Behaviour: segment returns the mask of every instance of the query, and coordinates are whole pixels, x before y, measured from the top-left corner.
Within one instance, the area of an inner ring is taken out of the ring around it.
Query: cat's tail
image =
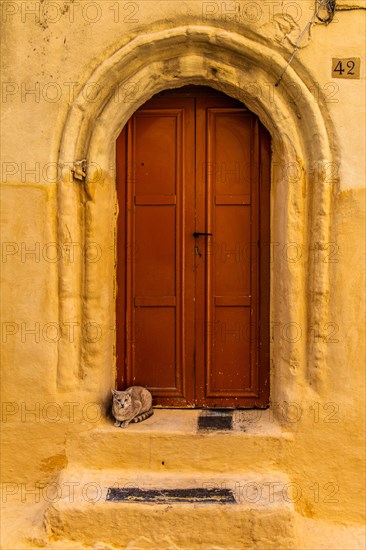
[[[147,419],[148,418],[153,415],[153,410],[151,407],[149,410],[137,416],[130,421],[131,422],[135,423],[140,422]]]

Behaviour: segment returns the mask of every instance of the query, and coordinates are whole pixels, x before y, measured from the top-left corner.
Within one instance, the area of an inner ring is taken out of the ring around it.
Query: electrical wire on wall
[[[284,68],[275,84],[276,88],[280,83],[284,74],[291,63],[296,53],[299,48],[301,41],[303,37],[307,31],[311,36],[311,29],[313,25],[319,23],[328,25],[333,20],[336,9],[336,0],[316,0],[315,5],[314,12],[310,20],[300,34],[295,44],[294,49],[291,55],[289,60]]]

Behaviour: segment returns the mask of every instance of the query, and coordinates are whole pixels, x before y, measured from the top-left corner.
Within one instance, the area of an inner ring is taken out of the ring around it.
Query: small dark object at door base
[[[233,410],[208,410],[206,411],[202,411],[198,419],[198,431],[215,430],[232,430],[232,422]]]

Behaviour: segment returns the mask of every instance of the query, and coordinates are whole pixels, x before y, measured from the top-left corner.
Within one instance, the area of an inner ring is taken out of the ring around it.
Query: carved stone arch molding
[[[271,194],[271,319],[274,337],[272,355],[271,400],[298,402],[322,390],[327,379],[326,344],[322,342],[322,329],[328,321],[328,265],[308,252],[329,243],[331,199],[334,182],[329,176],[333,153],[329,137],[331,129],[327,114],[310,93],[311,78],[302,68],[302,79],[291,67],[287,68],[279,88],[273,87],[287,61],[276,51],[242,35],[215,27],[192,25],[166,29],[138,36],[119,49],[93,72],[70,108],[62,133],[58,162],[63,171],[58,193],[58,237],[63,247],[70,242],[80,244],[83,254],[74,254],[72,262],[60,264],[60,324],[79,323],[82,330],[67,331],[59,341],[57,384],[59,389],[80,391],[89,399],[105,401],[115,377],[114,329],[115,271],[114,241],[116,206],[115,179],[115,140],[134,111],[152,96],[162,90],[190,84],[208,85],[239,99],[260,118],[271,134],[273,148]],[[87,159],[87,181],[86,185],[71,176],[71,162]],[[296,90],[296,101],[292,100],[286,89]],[[90,101],[91,90],[98,91]]]

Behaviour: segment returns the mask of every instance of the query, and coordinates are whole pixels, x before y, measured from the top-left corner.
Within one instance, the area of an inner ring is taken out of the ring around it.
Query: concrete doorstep
[[[68,467],[60,473],[53,501],[49,503],[45,518],[49,540],[73,540],[93,547],[98,542],[116,547],[156,550],[181,549],[238,549],[242,550],[294,548],[294,505],[291,496],[291,484],[287,476],[279,473],[279,439],[283,444],[283,453],[292,440],[292,435],[282,430],[264,410],[254,416],[251,411],[230,411],[230,422],[218,422],[220,415],[217,411],[212,419],[207,411],[157,410],[150,419],[125,429],[115,428],[108,418],[98,425],[70,437],[67,443]]]
[[[192,549],[228,548],[232,549],[279,548],[295,548],[294,511],[289,481],[286,476],[273,472],[266,476],[255,474],[242,475],[202,474],[193,475],[173,473],[165,474],[134,472],[98,471],[66,469],[60,478],[55,496],[46,513],[47,532],[51,539],[64,538],[92,545],[99,541],[115,545],[120,548],[132,548],[131,541],[140,541],[136,548],[162,549],[175,548],[186,549],[188,540]],[[110,496],[122,493],[122,499],[116,500]]]

